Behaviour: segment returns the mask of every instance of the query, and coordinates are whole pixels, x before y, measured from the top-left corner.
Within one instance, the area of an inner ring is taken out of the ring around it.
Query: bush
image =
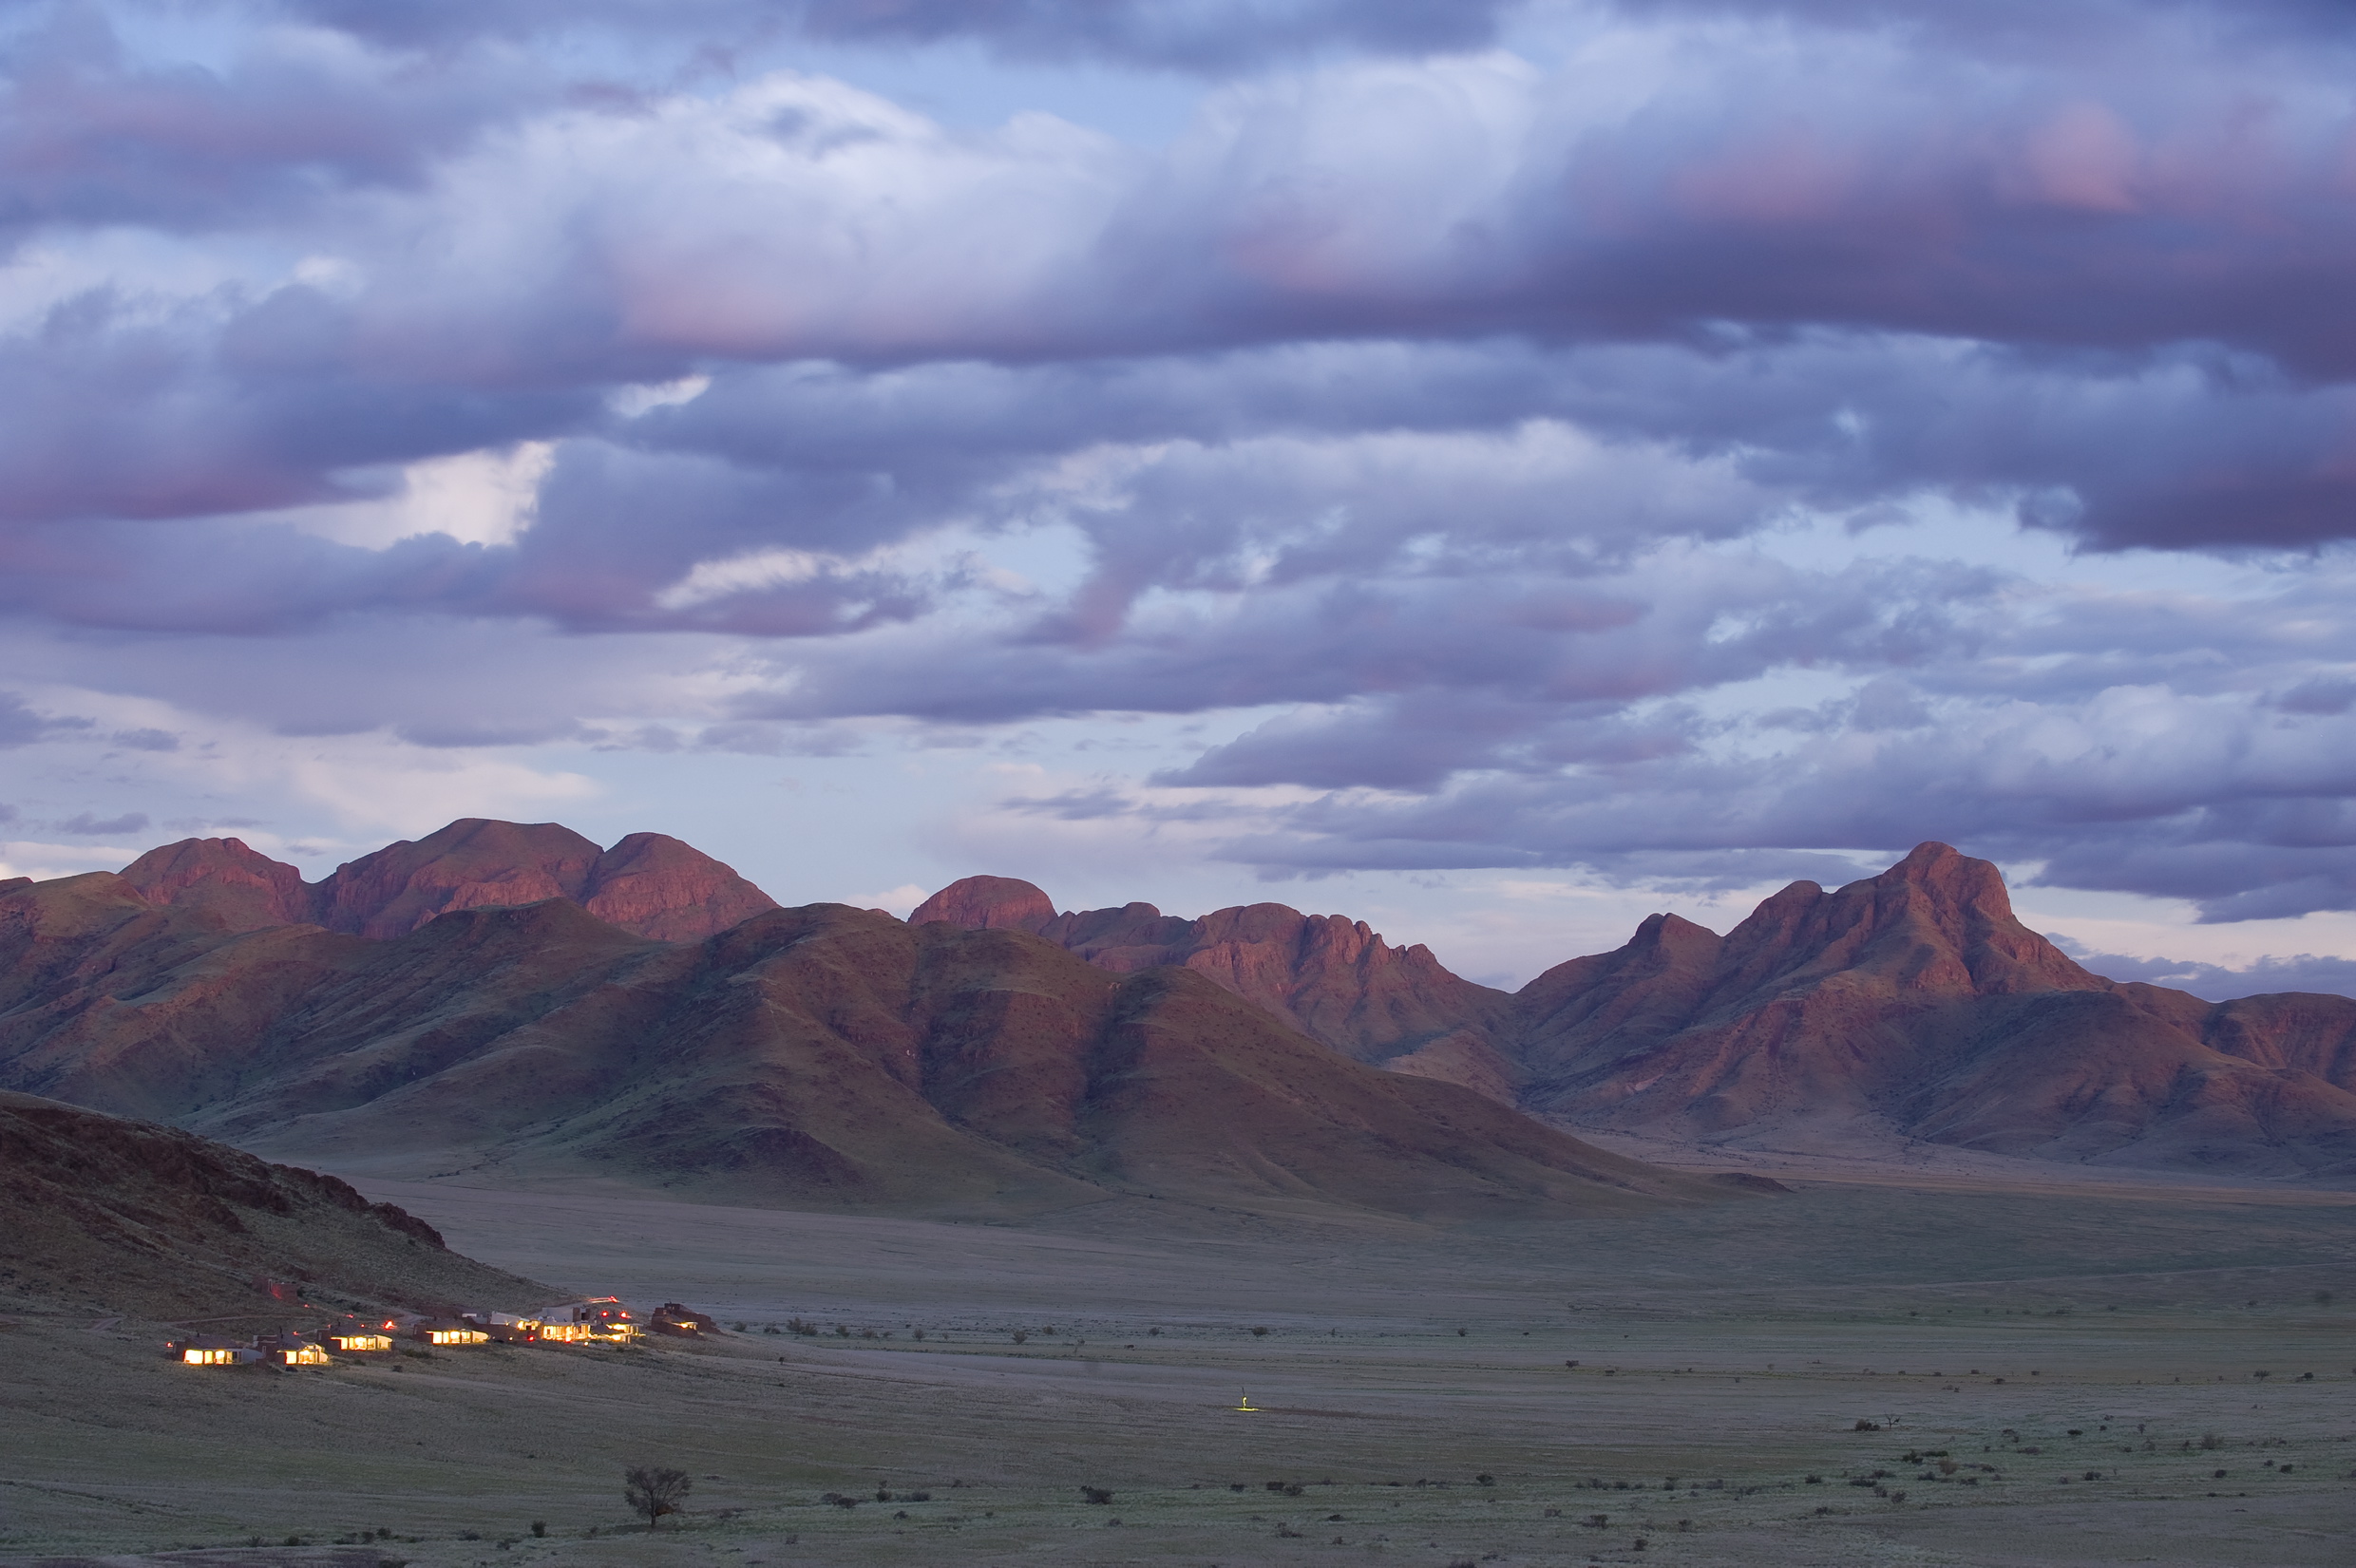
[[[1109,1504],[1114,1494],[1111,1489],[1083,1485],[1079,1488],[1085,1503],[1094,1505]]]
[[[682,1511],[685,1500],[692,1490],[692,1480],[686,1472],[674,1468],[658,1466],[634,1466],[625,1471],[624,1500],[634,1511],[647,1516],[651,1529],[656,1526],[661,1517]]]
[[[1250,1332],[1256,1337],[1264,1337],[1268,1334],[1269,1331],[1265,1326],[1253,1327]]]
[[[1880,1424],[1865,1419],[1859,1419],[1854,1424],[1852,1430],[1862,1432],[1877,1431],[1881,1429]]]

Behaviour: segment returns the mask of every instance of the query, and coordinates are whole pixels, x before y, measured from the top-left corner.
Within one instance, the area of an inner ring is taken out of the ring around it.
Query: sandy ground
[[[500,1191],[439,1182],[369,1184],[441,1226],[459,1249],[520,1273],[636,1301],[685,1300],[748,1328],[709,1346],[632,1351],[452,1351],[314,1373],[178,1369],[154,1354],[152,1331],[19,1313],[0,1337],[0,1552],[22,1561],[202,1547],[209,1565],[1001,1564],[2347,1564],[2356,1494],[2356,1204],[2344,1193],[1928,1175],[1913,1183],[1848,1172],[1780,1196],[1631,1218],[1452,1231],[1109,1203],[1016,1225],[953,1224],[682,1203],[622,1189]],[[620,1469],[651,1462],[695,1476],[689,1512],[651,1533],[621,1505]]]

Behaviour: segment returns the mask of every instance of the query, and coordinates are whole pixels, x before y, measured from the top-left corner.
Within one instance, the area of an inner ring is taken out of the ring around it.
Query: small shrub
[[[1250,1332],[1254,1337],[1264,1337],[1268,1334],[1269,1331],[1265,1326],[1255,1326]]]
[[[1085,1503],[1092,1505],[1102,1505],[1111,1503],[1114,1494],[1111,1489],[1083,1485],[1079,1488]]]
[[[533,1521],[530,1526],[530,1532],[536,1538],[544,1538],[547,1530],[546,1521]]]
[[[1012,1342],[1018,1345],[1027,1343],[1029,1335],[1027,1331],[1016,1330],[1012,1332]]]
[[[1163,1331],[1158,1327],[1150,1327],[1148,1332],[1150,1336],[1159,1336]]]
[[[1867,1432],[1877,1431],[1881,1429],[1880,1424],[1865,1419],[1858,1419],[1854,1424],[1852,1430],[1860,1432]]]

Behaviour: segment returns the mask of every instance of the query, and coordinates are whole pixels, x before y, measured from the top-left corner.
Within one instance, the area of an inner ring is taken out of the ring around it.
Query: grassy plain
[[[230,1561],[514,1565],[1139,1564],[2346,1564],[2356,1512],[2356,1204],[2350,1194],[1993,1177],[1797,1181],[1796,1192],[1643,1215],[1445,1229],[1116,1201],[1001,1226],[732,1208],[629,1191],[363,1183],[438,1224],[459,1250],[523,1275],[645,1303],[683,1299],[749,1328],[710,1346],[623,1351],[485,1349],[312,1372],[184,1370],[156,1357],[150,1330],[19,1311],[0,1339],[0,1553],[25,1558],[306,1541],[213,1557]],[[622,1467],[672,1464],[696,1477],[688,1513],[650,1534],[621,1505]]]

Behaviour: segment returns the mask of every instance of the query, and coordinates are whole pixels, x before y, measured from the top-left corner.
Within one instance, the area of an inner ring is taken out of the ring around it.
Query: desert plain
[[[700,1306],[727,1331],[709,1344],[424,1351],[316,1371],[174,1366],[147,1324],[16,1310],[0,1339],[0,1553],[12,1560],[81,1562],[174,1551],[200,1564],[2338,1564],[2349,1561],[2356,1485],[2356,1194],[1981,1160],[1902,1167],[1781,1160],[1778,1192],[1569,1219],[1436,1224],[1118,1199],[1046,1213],[931,1220],[683,1200],[637,1187],[448,1179],[360,1181],[440,1227],[457,1251],[561,1289]],[[650,1529],[621,1500],[630,1464],[674,1465],[694,1478],[686,1510]]]

